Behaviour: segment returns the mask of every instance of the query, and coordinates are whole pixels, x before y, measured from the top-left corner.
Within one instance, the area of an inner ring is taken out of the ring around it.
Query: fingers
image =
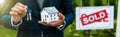
[[[13,8],[12,10],[14,11],[21,12],[26,12],[27,8],[27,6],[22,4],[23,3],[17,3]]]
[[[23,12],[18,9],[19,8],[14,7],[10,10],[13,12],[16,12],[21,13]]]
[[[44,22],[38,21],[38,23],[39,23],[46,26],[50,26],[55,27],[59,26],[59,23],[55,21],[51,22]]]
[[[14,16],[17,15],[25,16],[27,11],[28,6],[27,8],[27,6],[22,4],[23,3],[19,3],[15,4],[15,5],[12,9],[11,7],[10,15]]]
[[[50,26],[56,27],[58,23],[56,22],[48,22],[50,23],[46,23]]]
[[[27,6],[19,2],[14,6],[20,6],[24,8],[27,8]]]
[[[38,23],[43,24],[41,25],[49,26],[47,23],[47,22],[38,21]]]
[[[24,7],[24,5],[22,3],[18,2],[18,4],[17,2],[15,6],[19,6]]]
[[[64,20],[65,18],[63,14],[62,13],[58,13],[58,15],[59,19]]]
[[[25,8],[25,12],[27,12],[28,6],[25,5],[24,8]]]
[[[25,12],[26,9],[20,6],[16,6],[13,8],[15,8],[19,11],[21,12]]]
[[[18,14],[18,12],[12,11],[10,11],[10,15],[13,16],[17,16]]]

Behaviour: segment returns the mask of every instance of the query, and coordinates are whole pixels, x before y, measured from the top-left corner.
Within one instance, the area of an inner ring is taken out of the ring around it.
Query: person
[[[17,37],[64,37],[63,32],[63,31],[68,25],[72,23],[75,17],[75,15],[73,9],[72,0],[18,0],[14,3],[13,4],[12,0],[9,0],[9,3],[5,4],[5,5],[2,12],[1,20],[5,27],[12,29],[17,30]],[[54,6],[59,11],[58,15],[59,19],[57,21],[47,22],[43,22],[41,21],[41,17],[40,12],[41,12],[43,8],[48,7],[52,7]],[[32,18],[31,20],[27,20],[27,15],[26,17],[28,10],[29,8],[31,11],[31,18]]]

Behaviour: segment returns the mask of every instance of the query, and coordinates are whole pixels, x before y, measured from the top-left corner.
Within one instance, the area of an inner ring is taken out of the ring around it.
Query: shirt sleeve
[[[21,24],[22,24],[22,20],[19,20],[21,21],[16,24],[12,23],[14,22],[12,21],[13,17],[11,17],[11,24],[12,26],[17,27]]]
[[[65,16],[64,23],[65,23],[62,28],[59,29],[64,30],[68,25],[72,24],[73,20],[74,22],[75,16],[73,9],[72,0],[62,0],[60,1],[64,3],[61,3],[61,5],[60,12]]]
[[[64,28],[65,28],[66,23],[65,20],[62,26],[63,27],[57,27],[57,29],[62,30]]]

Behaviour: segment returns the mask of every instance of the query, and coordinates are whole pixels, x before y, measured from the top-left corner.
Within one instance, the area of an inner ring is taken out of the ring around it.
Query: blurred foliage
[[[116,20],[117,17],[117,5],[118,5],[118,0],[109,0],[109,2],[108,2],[108,0],[73,0],[74,10],[75,10],[75,7],[82,7],[82,6],[108,6],[108,5],[112,5],[115,6],[115,12],[114,15],[115,17],[114,18],[116,19],[114,20],[114,29],[100,29],[100,30],[76,30],[75,25],[77,25],[75,24],[75,21],[64,30],[64,35],[65,37],[115,37],[116,36],[116,23],[117,23],[116,21],[118,20]],[[8,29],[0,25],[0,37],[16,37],[17,31],[14,30]],[[1,13],[1,8],[0,8],[0,13]],[[9,2],[9,1],[8,1]],[[109,3],[109,4],[108,4]]]
[[[17,33],[15,30],[8,29],[3,26],[0,25],[0,37],[16,37]]]
[[[117,16],[117,12],[118,0],[73,0],[74,9],[75,11],[75,7],[89,6],[114,6],[115,7],[114,11],[115,9],[114,14],[114,19],[115,17],[114,22],[114,29],[106,29],[92,30],[76,30],[75,27],[76,23],[75,25],[75,21],[64,30],[64,33],[65,37],[115,37],[116,35],[116,22],[117,24],[116,20]],[[81,2],[82,2],[82,3],[81,4]]]

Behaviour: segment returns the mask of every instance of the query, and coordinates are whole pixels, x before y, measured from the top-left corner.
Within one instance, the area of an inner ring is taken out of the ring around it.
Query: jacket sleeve
[[[18,27],[19,26],[13,26],[11,20],[11,15],[10,17],[9,13],[11,9],[14,5],[16,1],[14,0],[7,0],[4,5],[2,9],[2,14],[1,12],[0,20],[5,27],[8,28],[16,30]]]
[[[65,16],[64,23],[65,23],[61,29],[62,30],[64,30],[68,25],[72,23],[75,18],[75,15],[73,9],[72,0],[62,0],[61,3],[61,11],[64,16]]]

